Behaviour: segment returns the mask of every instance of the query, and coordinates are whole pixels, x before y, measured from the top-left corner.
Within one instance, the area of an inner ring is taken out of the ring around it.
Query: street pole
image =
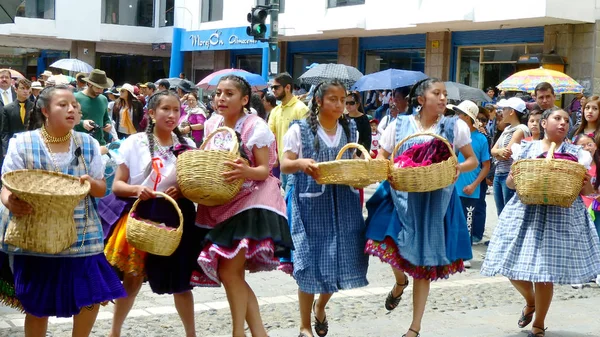
[[[270,23],[270,35],[268,40],[269,50],[268,64],[269,70],[268,69],[269,78],[272,79],[275,75],[279,73],[278,60],[278,17],[280,5],[280,0],[270,0],[270,14],[271,18]]]

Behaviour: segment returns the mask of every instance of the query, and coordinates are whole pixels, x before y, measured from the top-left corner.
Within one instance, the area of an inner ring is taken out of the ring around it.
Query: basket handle
[[[412,138],[424,136],[430,136],[438,139],[444,142],[444,144],[448,147],[453,158],[457,160],[456,155],[451,144],[443,137],[434,133],[416,133],[405,138],[397,144],[394,148],[393,152],[392,152],[390,161],[393,163],[394,157],[394,155],[405,142]]]
[[[371,160],[370,156],[367,154],[369,153],[361,144],[355,143],[347,143],[346,145],[341,148],[336,157],[335,160],[340,160],[345,151],[352,148],[356,148],[360,150],[361,152],[365,154],[365,159],[363,159],[367,161]]]
[[[179,207],[174,199],[168,195],[162,192],[155,191],[153,192],[156,196],[160,196],[164,198],[172,204],[176,210],[178,214],[179,218],[179,226],[176,231],[179,231],[183,230],[183,216]],[[129,213],[129,215],[135,211],[137,206],[141,200],[138,198],[134,203]]]
[[[228,132],[231,134],[234,144],[230,151],[232,153],[237,153],[239,149],[239,145],[238,141],[237,136],[234,130],[228,127],[219,127],[206,137],[205,141],[204,141],[200,147],[200,150],[204,150],[204,149],[214,135],[220,132]]]
[[[554,158],[554,154],[556,147],[556,143],[554,142],[552,142],[547,153],[547,155],[546,160],[548,161],[553,159]]]

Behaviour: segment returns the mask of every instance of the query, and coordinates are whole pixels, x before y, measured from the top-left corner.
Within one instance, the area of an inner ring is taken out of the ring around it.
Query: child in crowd
[[[377,119],[373,118],[370,122],[371,132],[371,149],[370,154],[372,158],[376,158],[379,150],[380,146],[379,142],[381,137],[381,133],[378,130],[378,126],[379,122]]]
[[[531,135],[532,136],[524,138],[525,141],[540,140],[543,138],[543,132],[542,134],[540,123],[543,112],[540,107],[536,103],[529,113],[527,125],[530,131]]]
[[[312,337],[311,324],[311,311],[315,319],[314,328],[317,335],[322,337],[328,334],[329,326],[325,310],[327,304],[334,293],[340,290],[362,287],[368,284],[366,277],[368,265],[368,257],[363,252],[365,241],[365,226],[358,192],[350,186],[340,185],[320,185],[314,180],[319,174],[316,163],[335,160],[339,150],[349,142],[356,142],[357,130],[354,121],[349,121],[343,114],[346,97],[344,84],[336,80],[324,82],[317,86],[311,103],[309,117],[304,120],[293,122],[284,138],[282,173],[290,174],[292,187],[290,191],[291,199],[288,205],[292,212],[291,223],[292,236],[294,244],[294,276],[299,287],[298,293],[300,309],[300,337]],[[353,157],[352,151],[346,151],[342,159],[349,159]],[[314,294],[319,294],[318,300],[314,301]]]

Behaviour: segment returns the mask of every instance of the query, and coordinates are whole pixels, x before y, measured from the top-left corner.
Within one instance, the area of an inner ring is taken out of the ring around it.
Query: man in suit
[[[6,154],[9,142],[13,135],[27,130],[32,113],[34,103],[28,99],[31,93],[31,81],[22,78],[17,80],[16,86],[17,84],[16,98],[13,102],[4,106],[1,121],[2,153]]]
[[[16,98],[16,93],[14,89],[11,84],[12,82],[10,70],[6,69],[0,69],[0,108],[13,102]]]

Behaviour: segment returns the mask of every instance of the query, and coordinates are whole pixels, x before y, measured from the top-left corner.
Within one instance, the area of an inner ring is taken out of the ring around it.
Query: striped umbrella
[[[336,79],[345,84],[348,88],[355,84],[363,75],[360,71],[353,67],[341,64],[319,64],[313,67],[312,67],[299,77],[302,83],[313,85],[317,85],[325,80],[332,79]]]
[[[518,72],[512,75],[498,85],[497,88],[501,90],[512,91],[517,91],[534,92],[535,88],[539,83],[546,82],[552,84],[555,94],[580,93],[585,89],[576,81],[567,75],[561,72],[549,69],[539,68],[535,69],[531,69]]]
[[[225,69],[214,72],[204,78],[199,82],[198,82],[196,86],[202,89],[206,90],[210,88],[210,86],[209,82],[215,77],[234,72],[247,72],[246,70],[240,69],[231,68],[229,69]]]
[[[80,60],[76,59],[61,59],[51,64],[50,67],[67,70],[70,71],[75,72],[90,73],[94,68],[90,65]]]

